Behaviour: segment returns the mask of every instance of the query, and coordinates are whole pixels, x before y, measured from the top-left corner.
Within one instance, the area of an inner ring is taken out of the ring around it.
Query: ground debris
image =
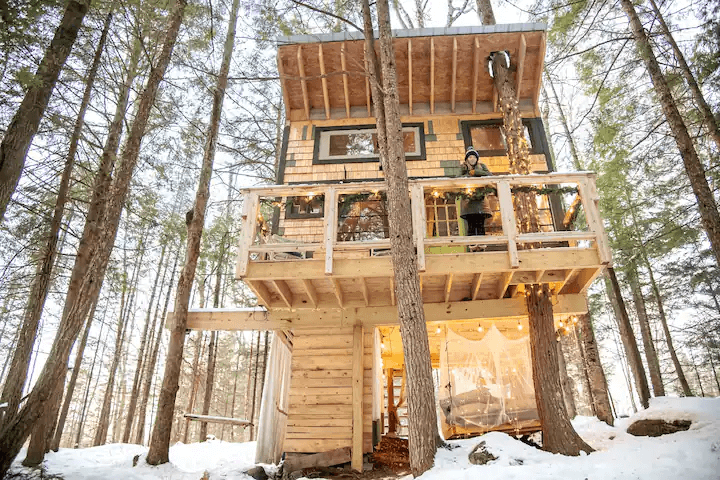
[[[383,466],[387,467],[397,474],[410,472],[409,457],[409,447],[407,439],[387,436],[384,436],[379,444],[375,448],[375,450],[371,457],[372,462],[377,466]]]
[[[692,422],[688,420],[677,420],[670,422],[656,419],[637,420],[629,426],[627,430],[628,433],[635,436],[645,436],[656,437],[667,434],[675,433],[681,431],[685,431],[689,429]]]
[[[497,457],[488,451],[485,441],[481,441],[478,445],[475,446],[468,456],[468,459],[471,464],[478,465],[484,465],[492,461],[497,460]]]

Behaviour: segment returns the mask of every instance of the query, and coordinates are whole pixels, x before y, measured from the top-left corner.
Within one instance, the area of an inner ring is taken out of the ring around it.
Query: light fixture
[[[523,326],[519,320],[518,321],[517,328],[518,330],[522,330],[523,328]]]
[[[310,192],[309,194],[308,192],[307,198],[310,200],[312,200],[316,194],[314,192]]]
[[[441,332],[441,328],[439,325],[436,330],[436,334],[440,334]]]
[[[440,197],[440,192],[436,190],[435,189],[432,193],[433,197],[438,198]]]
[[[477,330],[479,332],[483,332],[483,328],[482,325],[478,325]]]
[[[572,319],[572,323],[575,324],[579,323],[578,322],[578,317],[576,316],[575,315]]]
[[[562,328],[564,327],[564,323],[561,319],[558,323],[559,327]]]

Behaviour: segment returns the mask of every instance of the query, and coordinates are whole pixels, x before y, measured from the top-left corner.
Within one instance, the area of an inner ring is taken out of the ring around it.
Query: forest
[[[8,0],[0,2],[0,310],[0,476],[4,475],[24,444],[27,448],[24,466],[41,465],[48,451],[120,443],[150,446],[148,464],[167,463],[167,444],[204,442],[208,437],[229,442],[255,441],[273,332],[176,331],[165,328],[168,311],[179,317],[190,308],[256,307],[255,294],[234,276],[234,261],[241,234],[242,188],[276,183],[286,118],[277,63],[277,37],[363,30],[363,0],[124,0]],[[720,153],[720,1],[575,1],[446,0],[390,0],[391,27],[405,29],[527,22],[544,22],[548,29],[540,108],[556,172],[596,171],[601,214],[613,254],[612,274],[599,277],[589,289],[590,314],[616,417],[641,411],[651,397],[720,397],[720,212],[717,207]],[[571,381],[582,384],[581,350],[570,327],[562,341]],[[249,420],[251,426],[190,421],[184,413]],[[577,400],[577,413],[592,414],[585,400]]]

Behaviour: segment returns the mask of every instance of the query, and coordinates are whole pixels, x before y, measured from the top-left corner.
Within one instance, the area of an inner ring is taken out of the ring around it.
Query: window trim
[[[314,197],[313,199],[322,197],[322,203],[319,213],[296,213],[292,212],[292,209],[285,208],[285,219],[303,219],[324,218],[324,212],[325,202],[324,195],[321,194]],[[290,198],[306,198],[305,196],[291,196],[286,198],[286,203],[290,203],[288,202]]]
[[[360,163],[379,162],[379,156],[358,157],[352,158],[324,159],[320,159],[320,151],[322,132],[332,132],[350,130],[377,130],[376,124],[366,124],[362,125],[349,125],[326,127],[315,127],[314,145],[312,165],[355,163]],[[406,155],[406,161],[421,161],[426,159],[425,135],[423,122],[402,123],[402,128],[417,128],[418,134],[419,150],[419,154],[415,155]]]
[[[537,118],[522,118],[523,125],[527,128],[530,138],[530,154],[548,154],[544,149],[543,133],[537,131]],[[491,120],[475,120],[461,121],[461,126],[464,143],[466,149],[472,144],[470,130],[472,127],[483,126],[496,126],[501,127],[503,123],[502,119],[495,119]],[[480,157],[506,156],[508,151],[504,150],[477,150]]]

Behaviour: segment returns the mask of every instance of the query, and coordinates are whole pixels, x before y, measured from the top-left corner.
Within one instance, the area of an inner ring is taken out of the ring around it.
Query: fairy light
[[[559,327],[562,328],[564,327],[564,323],[561,319],[558,323]]]
[[[523,325],[522,324],[518,319],[517,328],[520,332],[523,328]]]
[[[441,328],[439,325],[436,330],[436,334],[440,334],[441,332]]]
[[[483,328],[482,325],[478,325],[477,330],[477,331],[481,333],[483,332]]]
[[[474,191],[475,190],[471,187],[466,187],[466,191],[465,189],[466,194],[471,195]]]
[[[432,193],[432,196],[436,198],[439,198],[440,196],[440,192],[436,190],[435,189]]]
[[[577,316],[573,316],[572,318],[572,322],[573,324],[577,324],[578,322],[578,318]]]
[[[309,193],[308,193],[307,197],[310,201],[311,200],[315,197],[316,193],[312,192],[311,192]]]

